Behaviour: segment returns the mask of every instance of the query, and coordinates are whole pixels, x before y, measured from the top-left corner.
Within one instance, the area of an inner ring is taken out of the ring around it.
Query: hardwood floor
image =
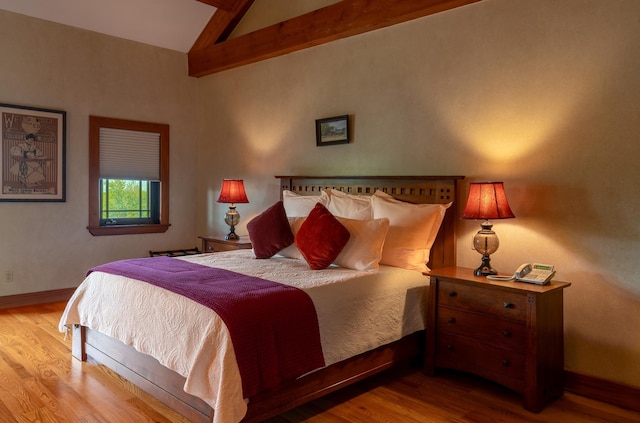
[[[139,422],[184,423],[188,421],[105,368],[89,363],[83,363],[71,358],[71,342],[56,329],[65,303],[53,304],[0,310],[0,423],[29,422],[135,423]],[[333,422],[366,423],[463,422],[640,422],[640,413],[627,410],[568,393],[538,414],[529,413],[522,408],[520,397],[492,383],[465,375],[447,372],[436,378],[428,378],[418,370],[408,370],[400,373],[385,374],[347,388],[269,420],[269,423],[318,423]]]

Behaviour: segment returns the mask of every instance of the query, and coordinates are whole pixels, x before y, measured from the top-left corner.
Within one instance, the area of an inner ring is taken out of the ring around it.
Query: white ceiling
[[[0,0],[0,9],[47,20],[139,42],[182,52],[188,52],[217,8],[195,0]]]

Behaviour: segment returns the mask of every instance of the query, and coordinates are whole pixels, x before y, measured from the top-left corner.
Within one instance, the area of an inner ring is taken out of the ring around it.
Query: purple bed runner
[[[242,381],[244,398],[248,398],[263,390],[275,387],[283,381],[294,378],[324,365],[317,317],[314,306],[309,296],[300,289],[255,277],[248,276],[222,269],[213,268],[169,257],[154,257],[116,261],[92,268],[86,274],[97,271],[124,276],[143,281],[182,295],[210,308],[218,314],[228,328],[234,348]]]

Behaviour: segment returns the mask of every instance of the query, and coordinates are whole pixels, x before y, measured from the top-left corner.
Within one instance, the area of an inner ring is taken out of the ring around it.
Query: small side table
[[[225,240],[224,235],[205,235],[199,237],[202,241],[202,252],[207,253],[235,250],[244,249],[251,249],[252,246],[248,236],[240,236],[240,240]]]
[[[571,283],[554,281],[543,286],[518,282],[497,282],[473,275],[473,269],[454,267],[434,270],[425,274],[430,277],[425,364],[426,374],[434,376],[437,368],[450,368],[475,374],[494,381],[523,395],[523,404],[527,410],[538,412],[549,402],[563,394],[564,383],[563,292]]]

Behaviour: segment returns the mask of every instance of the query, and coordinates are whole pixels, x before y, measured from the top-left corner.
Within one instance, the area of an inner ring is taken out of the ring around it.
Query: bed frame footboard
[[[420,331],[392,343],[341,362],[339,362],[274,389],[263,392],[250,399],[248,412],[242,423],[257,423],[308,402],[386,370],[404,366],[419,366],[423,356],[425,335],[425,331]]]
[[[165,367],[152,357],[136,350],[132,347],[101,333],[79,325],[73,325],[72,355],[77,359],[103,365],[140,388],[195,423],[211,423],[213,412],[210,406],[202,400],[183,391],[183,387],[186,379],[177,373]]]
[[[242,423],[257,423],[383,371],[395,367],[413,365],[419,365],[424,349],[425,332],[421,331],[395,342],[327,367],[268,391],[261,393],[250,399],[247,414]],[[212,422],[213,410],[205,402],[183,391],[185,378],[160,364],[157,360],[132,348],[115,339],[80,325],[73,325],[72,355],[77,359],[103,365],[129,381],[190,420],[199,423],[208,423]]]

